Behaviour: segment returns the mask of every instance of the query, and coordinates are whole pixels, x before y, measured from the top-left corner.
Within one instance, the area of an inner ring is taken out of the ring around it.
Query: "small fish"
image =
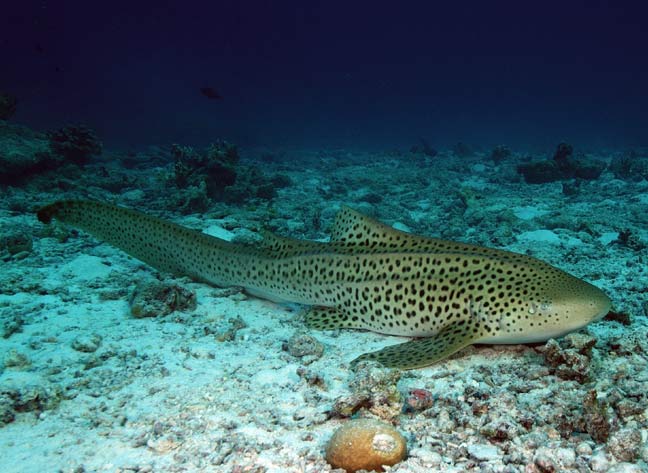
[[[209,99],[213,100],[222,99],[222,97],[214,88],[210,87],[201,87],[200,90],[201,94]]]
[[[311,305],[305,319],[309,326],[319,329],[355,328],[415,339],[362,355],[355,360],[375,360],[386,366],[407,369],[423,367],[439,361],[469,345],[477,343],[513,344],[538,342],[567,334],[603,317],[610,311],[611,300],[598,288],[540,260],[521,254],[405,233],[345,207],[337,215],[332,229],[330,242],[315,242],[281,237],[268,233],[260,245],[232,243],[130,209],[93,201],[60,201],[42,208],[37,215],[41,222],[50,223],[53,218],[82,229],[162,271],[185,276],[217,286],[241,286],[251,295],[275,301],[287,301]]]

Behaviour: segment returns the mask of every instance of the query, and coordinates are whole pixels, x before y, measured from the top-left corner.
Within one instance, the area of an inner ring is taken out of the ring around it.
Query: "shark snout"
[[[601,319],[607,315],[610,311],[612,302],[605,292],[593,285],[581,280],[577,280],[578,282],[567,289],[563,287],[560,294],[556,297],[556,308],[565,318],[565,324],[568,331],[576,330],[590,323]]]
[[[597,293],[590,302],[590,307],[594,314],[592,321],[597,321],[601,319],[607,315],[611,311],[612,302],[610,298],[604,292],[597,288],[594,289],[597,289]]]

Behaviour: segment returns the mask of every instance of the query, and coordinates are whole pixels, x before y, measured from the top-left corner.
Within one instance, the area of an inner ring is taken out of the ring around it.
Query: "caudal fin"
[[[228,242],[176,224],[126,208],[100,202],[78,200],[80,201],[59,201],[41,208],[36,214],[41,222],[48,224],[54,219],[83,230],[95,237],[116,247],[159,270],[210,282],[217,285],[229,285],[236,281],[232,274],[231,269],[239,259],[236,254],[237,247]]]

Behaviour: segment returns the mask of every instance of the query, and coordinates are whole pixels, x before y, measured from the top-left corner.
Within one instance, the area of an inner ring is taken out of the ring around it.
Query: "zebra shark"
[[[513,344],[539,342],[567,334],[603,317],[610,311],[611,301],[600,289],[545,262],[526,255],[402,232],[344,206],[335,217],[329,242],[299,240],[266,233],[260,244],[233,243],[134,210],[95,201],[59,201],[41,208],[36,215],[41,222],[48,223],[55,219],[81,229],[161,271],[184,276],[216,286],[240,286],[251,295],[265,299],[310,305],[305,317],[307,325],[316,329],[364,329],[384,334],[410,337],[414,339],[362,355],[352,361],[375,360],[386,366],[407,369],[423,367],[439,361],[471,344]]]

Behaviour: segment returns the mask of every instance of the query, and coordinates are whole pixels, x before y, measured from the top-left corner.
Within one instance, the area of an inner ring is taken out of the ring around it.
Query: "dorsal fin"
[[[397,234],[408,235],[405,233],[394,229],[388,225],[361,213],[347,206],[343,206],[336,215],[331,231],[330,242],[345,242],[351,244],[356,243],[360,244],[366,242],[367,238],[372,239],[385,237],[391,234]]]
[[[417,235],[401,231],[352,209],[344,205],[336,215],[331,232],[331,243],[337,243],[356,251],[368,252],[381,251],[427,252],[434,253],[453,253],[486,256],[509,260],[518,260],[526,258],[526,256],[495,249],[464,243]]]
[[[378,248],[386,250],[413,250],[446,251],[452,248],[456,249],[458,245],[454,242],[447,242],[443,240],[421,236],[398,230],[386,224],[350,208],[343,206],[336,216],[331,232],[331,243],[341,243],[346,246],[364,248],[362,247]],[[462,247],[467,246],[460,243]]]

